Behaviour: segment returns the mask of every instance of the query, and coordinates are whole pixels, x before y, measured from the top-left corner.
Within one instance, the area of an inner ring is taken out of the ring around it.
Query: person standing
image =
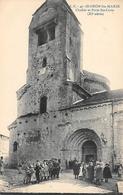
[[[101,185],[102,175],[102,170],[103,172],[102,168],[101,163],[97,161],[96,164],[95,168],[94,169],[94,176],[95,174],[96,183],[97,185]]]
[[[79,174],[80,170],[80,163],[77,161],[76,161],[73,166],[73,172],[75,176],[75,179],[78,179]]]
[[[48,180],[49,178],[49,168],[46,161],[44,160],[43,166],[44,170],[44,180]]]
[[[81,162],[79,173],[79,179],[82,179],[83,177],[83,170],[82,172],[83,168],[84,162]]]
[[[86,163],[83,163],[82,174],[83,175],[82,179],[85,180],[86,180],[87,170]]]
[[[103,171],[103,177],[105,180],[105,182],[108,182],[108,179],[111,178],[112,178],[112,176],[109,164],[106,163],[104,168]]]
[[[121,163],[118,168],[118,172],[117,170],[118,174],[118,177],[121,178],[123,173],[123,168]]]
[[[18,173],[21,174],[22,174],[22,165],[20,161],[18,164]]]
[[[0,162],[0,174],[3,175],[4,169],[4,168],[3,155],[2,157],[1,155]]]
[[[91,182],[92,183],[94,179],[94,167],[93,162],[89,162],[89,164],[87,168],[88,174],[88,178],[89,182]]]
[[[30,164],[27,164],[25,168],[25,173],[23,181],[24,184],[30,184],[31,180],[31,175]]]
[[[40,169],[41,169],[39,161],[37,160],[35,168],[36,182],[39,183],[40,181]]]
[[[48,163],[49,172],[49,176],[52,180],[53,172],[53,163],[51,159]]]
[[[60,168],[60,164],[59,160],[56,160],[56,166],[55,164],[56,168],[56,177],[59,178]]]
[[[36,183],[36,178],[34,166],[35,168],[35,166],[34,162],[31,166],[30,164],[31,177],[31,183],[34,184]]]

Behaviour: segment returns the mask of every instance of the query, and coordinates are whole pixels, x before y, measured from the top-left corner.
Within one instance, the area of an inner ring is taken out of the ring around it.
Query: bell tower
[[[72,85],[67,82],[69,81],[76,82],[80,83],[80,63],[81,55],[80,57],[81,39],[81,31],[78,20],[69,6],[65,0],[47,0],[42,6],[37,9],[33,15],[32,20],[29,27],[29,56],[27,74],[27,85],[32,87],[28,88],[29,92],[26,98],[28,99],[26,105],[25,110],[27,115],[27,111],[33,113],[41,113],[40,108],[42,108],[41,101],[45,99],[46,111],[51,111],[58,110],[71,105],[73,101],[73,96]],[[32,101],[29,100],[31,97]]]
[[[52,74],[54,70],[58,71],[61,76],[61,73],[64,79],[68,79],[74,81],[79,81],[80,65],[80,60],[81,36],[81,32],[78,20],[74,14],[65,0],[48,0],[34,13],[29,29],[29,64],[28,82],[33,82],[35,76],[40,79],[43,75]],[[58,63],[58,66],[54,65]],[[60,67],[63,68],[64,69],[60,69]],[[48,55],[50,55],[48,59]]]

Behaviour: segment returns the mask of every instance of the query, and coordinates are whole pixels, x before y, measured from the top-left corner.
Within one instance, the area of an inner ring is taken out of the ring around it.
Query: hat
[[[109,166],[109,164],[107,163],[104,165]]]
[[[96,165],[100,165],[100,162],[98,161],[96,161]]]

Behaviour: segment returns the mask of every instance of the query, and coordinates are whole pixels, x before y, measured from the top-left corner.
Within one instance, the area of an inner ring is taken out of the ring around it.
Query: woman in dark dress
[[[73,172],[75,176],[75,179],[78,179],[79,174],[80,170],[80,163],[77,162],[79,161],[76,161],[73,166]]]
[[[112,178],[112,176],[109,164],[105,164],[105,166],[103,172],[103,177],[105,180],[105,182],[108,182],[108,179],[111,178]]]
[[[89,162],[89,166],[87,168],[88,174],[88,178],[89,182],[91,182],[92,183],[94,179],[94,167],[93,162]]]
[[[36,182],[39,183],[40,181],[40,169],[41,169],[39,161],[37,160],[35,168],[35,170]]]

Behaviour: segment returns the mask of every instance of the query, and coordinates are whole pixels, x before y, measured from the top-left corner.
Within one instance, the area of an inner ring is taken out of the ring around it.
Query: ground
[[[111,178],[108,184],[103,182],[101,186],[97,186],[93,184],[91,184],[81,180],[75,180],[73,175],[72,171],[66,171],[60,174],[60,178],[43,182],[39,184],[35,184],[25,185],[23,183],[23,179],[24,175],[22,174],[18,174],[18,170],[14,169],[5,169],[4,175],[2,177],[0,174],[0,191],[3,192],[47,192],[53,192],[73,193],[89,193],[91,190],[91,194],[94,193],[108,194],[109,193],[115,190],[115,188],[117,180],[117,176],[114,175],[112,180]]]

